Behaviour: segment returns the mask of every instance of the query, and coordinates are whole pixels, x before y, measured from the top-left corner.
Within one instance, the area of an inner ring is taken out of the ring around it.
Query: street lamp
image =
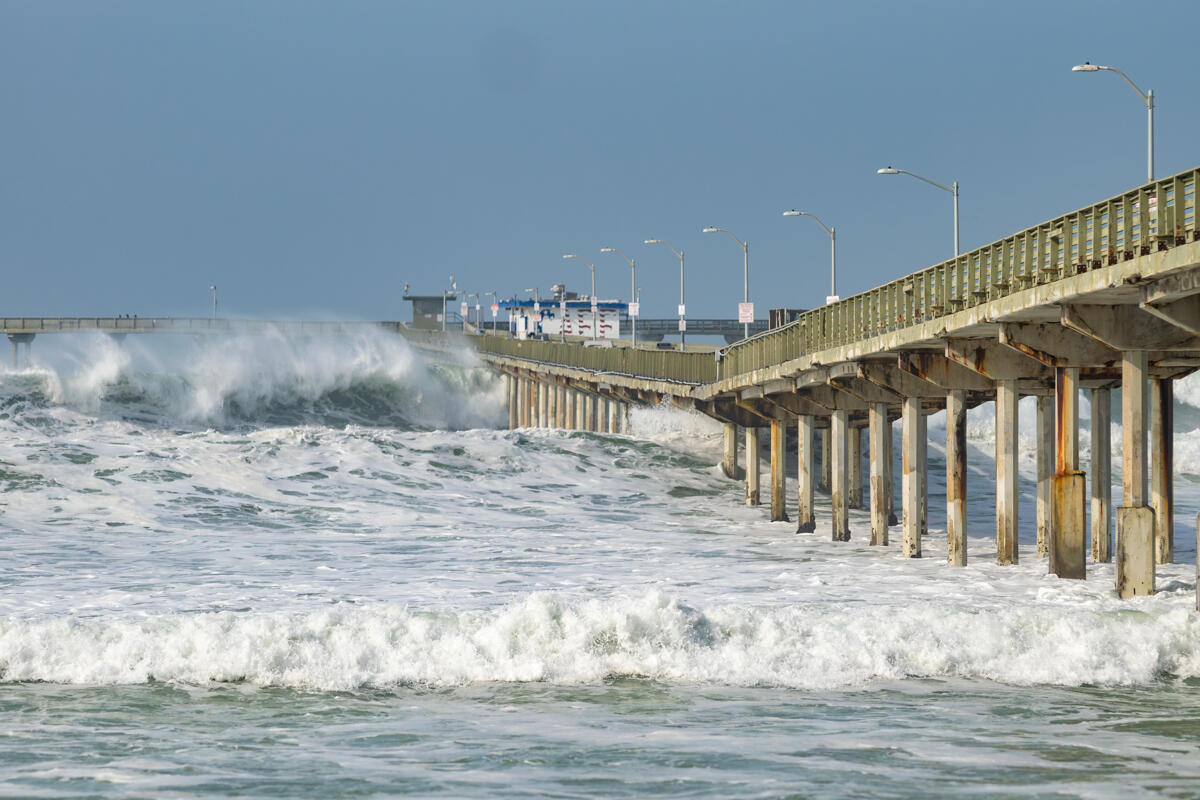
[[[484,293],[486,295],[491,295],[493,298],[493,306],[498,306],[498,294],[496,290],[490,290]],[[495,334],[497,330],[496,318],[498,309],[493,307],[492,311],[493,321],[493,334]]]
[[[447,305],[447,296],[450,294],[456,294],[457,290],[457,286],[452,274],[450,277],[451,285],[451,289],[442,291],[443,299],[442,330],[444,333],[446,329]]]
[[[749,303],[748,290],[748,242],[743,241],[727,229],[719,227],[709,226],[701,230],[705,233],[725,232],[739,244],[743,250],[744,258],[744,303]],[[749,338],[749,323],[744,323],[744,338]]]
[[[480,293],[468,293],[464,296],[468,298],[475,297],[475,308],[476,314],[475,327],[478,328],[480,321],[480,301],[479,303]]]
[[[597,301],[595,291],[595,270],[594,265],[575,253],[562,255],[564,259],[568,259],[577,258],[587,265],[591,272],[591,298],[593,341],[598,338],[597,317]]]
[[[903,169],[897,169],[890,166],[876,170],[878,174],[884,175],[901,174],[906,174],[953,194],[954,208],[954,253],[957,258],[959,254],[959,185],[956,181],[950,186],[937,182]]]
[[[793,217],[806,216],[815,220],[829,236],[831,240],[831,291],[830,295],[827,299],[827,304],[838,301],[838,297],[836,287],[836,228],[827,226],[814,214],[807,212],[792,210],[781,212],[784,217]]]
[[[214,284],[210,285],[210,289],[212,292],[212,319],[216,320],[217,312],[217,288]]]
[[[640,312],[640,307],[636,302],[636,268],[635,261],[627,256],[619,249],[610,247],[604,247],[599,251],[603,253],[617,253],[627,261],[631,268],[631,301],[638,313],[629,313],[631,328],[632,344],[635,348],[637,343],[636,334],[636,319]]]
[[[679,330],[681,338],[681,350],[684,349],[686,341],[686,327],[685,312],[684,253],[676,249],[664,240],[655,238],[645,239],[643,244],[663,244],[669,248],[678,258],[680,263],[680,300],[678,309],[679,315]]]
[[[1143,91],[1122,71],[1114,67],[1095,65],[1086,62],[1083,64],[1072,67],[1072,72],[1087,72],[1110,71],[1119,75],[1133,88],[1146,104],[1148,123],[1148,182],[1154,182],[1154,95],[1153,90]]]

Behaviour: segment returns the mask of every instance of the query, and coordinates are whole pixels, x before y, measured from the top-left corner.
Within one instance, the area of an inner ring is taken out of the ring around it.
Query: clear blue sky
[[[828,291],[828,236],[810,219],[780,217],[789,207],[813,212],[838,230],[839,291],[844,297],[952,255],[951,195],[905,176],[876,176],[889,163],[960,187],[964,251],[1144,182],[1145,105],[1115,73],[1073,74],[1069,67],[1086,60],[1118,67],[1157,97],[1157,172],[1161,176],[1200,165],[1200,90],[1196,44],[1200,7],[1194,0],[1140,5],[1127,2],[529,2],[63,2],[0,0],[0,315],[207,314],[214,282],[225,314],[407,319],[402,288],[437,294],[454,274],[461,289],[509,294],[558,282],[586,291],[588,268],[561,255],[576,251],[595,263],[601,297],[629,297],[629,267],[601,246],[616,246],[637,260],[644,315],[672,316],[678,301],[678,260],[665,248],[641,243],[661,236],[687,253],[688,316],[733,316],[742,290],[741,250],[726,235],[700,233],[704,225],[724,226],[751,243],[751,292],[762,318],[769,307],[819,305]]]

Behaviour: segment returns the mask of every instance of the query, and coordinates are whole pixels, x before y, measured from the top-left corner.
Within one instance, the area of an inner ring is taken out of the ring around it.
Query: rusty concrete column
[[[607,402],[608,419],[608,423],[607,427],[610,434],[619,433],[619,403],[616,399],[609,398]]]
[[[815,421],[812,415],[799,415],[797,424],[798,496],[798,520],[797,533],[807,533],[815,531],[814,494],[815,473],[814,468],[814,435]]]
[[[919,471],[919,451],[918,438],[920,434],[919,419],[922,415],[920,398],[908,396],[903,399],[902,416],[902,554],[906,557],[915,558],[921,556],[921,505]]]
[[[848,413],[845,409],[833,411],[830,430],[831,472],[831,494],[833,525],[833,541],[850,541],[850,534],[848,518],[847,453],[848,425]]]
[[[567,389],[559,383],[556,387],[556,426],[560,429],[565,429],[569,427],[567,403]]]
[[[861,448],[863,428],[859,427],[852,427],[848,430],[849,435],[847,451],[848,474],[847,478],[848,492],[848,507],[861,510],[863,503],[862,446]]]
[[[1053,488],[1049,567],[1051,573],[1066,579],[1084,579],[1086,575],[1086,475],[1079,470],[1078,399],[1079,367],[1059,367],[1055,369],[1055,402],[1056,470],[1053,480]]]
[[[1018,563],[1018,497],[1017,484],[1018,402],[1019,398],[1016,378],[996,381],[996,472],[996,531],[997,563],[1003,565]]]
[[[890,493],[885,488],[886,472],[884,463],[888,450],[885,443],[885,437],[890,436],[890,426],[888,422],[886,403],[876,402],[869,406],[869,454],[870,478],[871,546],[886,546],[888,542],[888,518],[887,497]]]
[[[723,453],[722,468],[725,475],[732,479],[736,479],[738,475],[737,440],[738,425],[732,423],[723,423]]]
[[[1036,515],[1037,557],[1048,558],[1051,520],[1052,481],[1056,463],[1054,421],[1054,398],[1047,396],[1037,396],[1036,401],[1036,433],[1037,449],[1036,456],[1037,470]]]
[[[523,376],[518,379],[519,383],[518,394],[518,423],[519,427],[524,428],[528,426],[529,418],[529,380]]]
[[[574,429],[583,431],[587,431],[586,418],[586,403],[585,394],[578,390],[574,390],[575,398],[574,404],[575,408],[575,420]]]
[[[946,438],[947,564],[951,566],[965,566],[967,562],[966,513],[967,500],[966,417],[965,391],[956,389],[948,392],[946,406]]]
[[[789,521],[786,511],[786,464],[785,423],[778,419],[772,419],[770,424],[771,468],[771,521]]]
[[[620,405],[619,414],[619,418],[620,432],[623,434],[629,434],[630,430],[630,404],[622,401]]]
[[[820,431],[821,469],[821,476],[820,483],[818,488],[826,492],[831,492],[831,479],[832,459],[830,449],[830,441],[832,422],[830,422],[830,426]]]
[[[1148,359],[1145,351],[1127,351],[1122,353],[1123,503],[1116,514],[1116,583],[1118,595],[1123,598],[1153,594],[1155,589],[1154,510],[1147,505],[1147,391]]]
[[[758,506],[760,502],[759,429],[752,425],[746,427],[745,456],[746,463],[745,476],[745,503],[749,506]]]
[[[538,416],[537,427],[542,428],[550,427],[549,404],[549,385],[538,380],[537,385],[537,395],[538,399],[537,412]]]
[[[596,430],[600,433],[609,433],[608,422],[609,418],[608,413],[608,402],[607,398],[601,396],[597,396],[595,401],[596,407]]]
[[[1092,558],[1094,562],[1104,563],[1112,561],[1111,506],[1111,394],[1108,388],[1091,389],[1091,524]]]
[[[918,429],[916,441],[917,447],[917,476],[919,483],[918,495],[920,503],[920,532],[922,537],[928,534],[928,445],[927,422],[920,399],[918,398],[918,412],[917,421]]]
[[[1173,381],[1169,378],[1154,378],[1152,382],[1150,410],[1151,422],[1151,505],[1155,513],[1155,547],[1156,563],[1169,565],[1173,560]]]

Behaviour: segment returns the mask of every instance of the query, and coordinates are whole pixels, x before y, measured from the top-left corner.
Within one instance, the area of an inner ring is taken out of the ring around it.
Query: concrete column
[[[538,408],[537,407],[538,418],[537,427],[544,428],[550,427],[549,404],[549,388],[548,384],[539,381],[537,384]]]
[[[832,415],[829,439],[831,455],[831,494],[833,525],[832,540],[837,541],[850,541],[850,534],[848,516],[848,488],[847,484],[848,472],[847,455],[848,431],[848,412],[844,410],[835,410]]]
[[[519,415],[518,378],[510,374],[505,374],[508,403],[508,421],[510,430],[515,429],[519,427]]]
[[[871,403],[869,410],[869,448],[871,531],[871,545],[884,546],[888,544],[888,520],[887,497],[890,493],[885,488],[886,473],[884,461],[888,450],[885,444],[885,437],[891,434],[887,418],[887,407],[885,403]]]
[[[826,492],[830,492],[832,487],[831,480],[832,461],[830,449],[830,440],[832,425],[832,421],[828,428],[819,431],[820,438],[821,460],[821,476],[819,488]]]
[[[1173,560],[1173,380],[1169,378],[1154,378],[1151,387],[1151,401],[1150,406],[1152,451],[1151,466],[1151,505],[1155,513],[1155,551],[1156,563],[1169,565]]]
[[[609,398],[607,401],[607,432],[613,434],[619,432],[619,425],[618,416],[619,403],[616,399]]]
[[[1036,429],[1037,451],[1036,455],[1037,471],[1036,516],[1037,558],[1049,558],[1049,549],[1051,514],[1052,480],[1056,464],[1054,420],[1054,398],[1047,396],[1037,396]]]
[[[1116,511],[1116,585],[1119,596],[1123,598],[1153,594],[1155,586],[1154,538],[1155,534],[1154,510],[1147,505],[1147,451],[1146,442],[1147,414],[1147,383],[1148,359],[1145,351],[1122,352],[1123,496],[1123,505]]]
[[[814,462],[814,416],[801,414],[798,418],[797,433],[798,479],[798,520],[797,533],[807,533],[815,531],[814,498],[814,485],[815,481]]]
[[[967,506],[966,413],[965,390],[949,390],[946,407],[946,436],[947,564],[951,566],[965,566],[967,562],[966,532]]]
[[[596,431],[602,433],[609,433],[608,422],[609,418],[608,413],[608,399],[601,396],[597,396],[595,401],[596,409]]]
[[[885,496],[888,518],[888,527],[898,525],[899,521],[895,512],[895,497],[894,474],[895,470],[894,447],[894,432],[891,418],[885,418],[885,436],[884,440],[886,451],[884,462],[885,489]]]
[[[565,386],[560,384],[556,386],[556,426],[560,429],[565,429],[569,427],[567,400],[568,393]]]
[[[733,423],[724,423],[723,430],[723,443],[724,447],[722,465],[723,472],[731,479],[736,479],[738,475],[737,450],[737,425]]]
[[[996,410],[996,529],[997,563],[1003,565],[1019,563],[1018,539],[1017,445],[1018,425],[1018,388],[1016,379],[996,380],[997,399],[995,404]]]
[[[547,418],[546,423],[548,428],[557,428],[557,406],[558,396],[557,385],[553,383],[548,383],[545,388],[547,393]]]
[[[621,434],[629,434],[630,429],[629,426],[630,404],[622,401],[619,405],[619,425]]]
[[[517,378],[518,384],[518,427],[522,428],[527,426],[528,422],[528,380],[522,376]]]
[[[1111,398],[1109,389],[1092,389],[1091,394],[1091,522],[1092,560],[1098,563],[1106,563],[1112,561],[1111,518]]]
[[[575,422],[574,429],[585,431],[587,430],[586,421],[586,405],[584,393],[574,389]]]
[[[789,521],[786,511],[785,499],[786,495],[786,464],[785,423],[778,419],[772,419],[770,427],[771,465],[771,521]]]
[[[921,403],[918,398],[918,412],[917,421],[918,429],[916,441],[917,449],[917,478],[919,482],[918,496],[920,503],[920,532],[922,537],[928,534],[928,449],[927,418],[923,411]]]
[[[902,418],[902,513],[903,525],[902,554],[907,557],[921,557],[921,505],[919,471],[919,455],[918,438],[920,434],[919,420],[922,416],[919,397],[905,397],[903,401]]]
[[[585,430],[592,432],[597,432],[596,417],[596,402],[597,396],[590,391],[585,393]]]
[[[1085,474],[1078,469],[1078,393],[1079,367],[1057,367],[1055,405],[1056,435],[1056,471],[1053,480],[1052,518],[1050,548],[1050,572],[1062,578],[1083,580],[1086,576],[1086,495]]]
[[[755,506],[760,505],[759,454],[759,432],[757,427],[750,426],[745,429],[746,433],[745,450],[746,470],[745,468],[746,505]]]
[[[847,482],[848,486],[848,504],[850,508],[859,509],[863,508],[862,441],[863,428],[859,427],[850,427],[849,432],[849,437],[847,450],[848,470]]]

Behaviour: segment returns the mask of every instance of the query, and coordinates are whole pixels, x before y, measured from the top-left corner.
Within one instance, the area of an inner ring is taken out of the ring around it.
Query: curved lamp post
[[[744,259],[744,303],[749,303],[748,290],[748,243],[743,241],[730,231],[724,228],[713,226],[702,228],[703,233],[724,232],[732,238],[743,249]],[[744,322],[744,338],[749,338],[749,324]]]
[[[1148,182],[1154,182],[1154,95],[1153,90],[1142,91],[1125,73],[1115,67],[1096,65],[1086,63],[1072,67],[1072,72],[1088,72],[1109,71],[1120,75],[1134,90],[1142,99],[1146,105],[1148,121],[1147,125],[1148,135]]]
[[[909,171],[888,166],[877,170],[877,174],[885,175],[900,174],[906,174],[951,193],[954,201],[954,253],[957,257],[960,251],[959,246],[959,186],[957,180],[949,186],[929,179]]]
[[[575,253],[563,254],[563,259],[568,259],[577,258],[587,265],[591,272],[591,297],[593,340],[598,339],[597,315],[597,303],[595,291],[595,270],[594,265]]]
[[[793,210],[782,212],[784,217],[795,217],[806,216],[815,220],[829,236],[831,240],[831,290],[830,295],[827,299],[827,303],[837,302],[838,298],[836,287],[836,228],[827,226],[814,214],[808,212]]]
[[[619,249],[610,247],[604,247],[599,251],[603,253],[617,253],[628,262],[631,268],[631,302],[636,303],[636,268],[635,261],[631,259]],[[635,348],[637,343],[636,334],[636,314],[630,314],[630,319],[632,344]]]
[[[686,341],[685,301],[684,264],[684,253],[676,249],[664,240],[655,238],[645,239],[644,244],[663,244],[669,248],[678,257],[680,264],[680,285],[679,322],[681,341],[681,349],[683,351]]]
[[[212,319],[216,320],[217,312],[217,288],[215,284],[210,285],[210,289],[212,292]]]

